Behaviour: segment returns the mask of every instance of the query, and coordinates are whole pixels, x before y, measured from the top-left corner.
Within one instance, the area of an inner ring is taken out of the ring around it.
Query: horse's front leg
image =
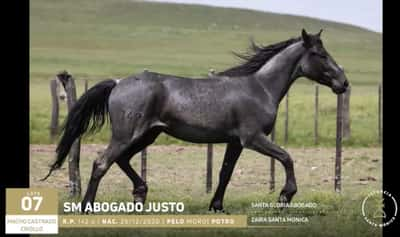
[[[219,178],[219,183],[217,189],[211,202],[208,210],[214,209],[214,212],[219,211],[223,211],[223,199],[225,192],[227,186],[231,177],[234,168],[243,148],[239,142],[235,142],[228,144],[226,149],[222,166],[220,171]]]
[[[278,160],[281,162],[285,169],[286,175],[286,181],[285,185],[280,193],[279,202],[284,203],[289,203],[297,191],[297,188],[294,171],[293,161],[289,154],[284,150],[277,145],[270,142],[265,134],[260,134],[245,142],[245,147],[256,151],[264,155],[266,155]]]

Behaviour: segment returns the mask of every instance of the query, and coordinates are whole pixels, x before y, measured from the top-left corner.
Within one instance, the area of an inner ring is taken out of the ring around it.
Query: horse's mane
[[[221,72],[217,73],[217,75],[222,76],[229,76],[233,77],[240,76],[244,76],[252,74],[259,70],[262,66],[274,56],[290,45],[301,40],[301,36],[297,38],[292,38],[285,41],[280,42],[266,46],[258,45],[251,39],[251,44],[249,48],[249,52],[242,54],[237,53],[233,52],[234,55],[245,61],[241,64],[233,67]]]

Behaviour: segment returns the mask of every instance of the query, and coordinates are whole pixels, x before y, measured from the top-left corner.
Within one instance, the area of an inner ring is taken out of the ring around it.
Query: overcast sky
[[[363,27],[373,31],[382,32],[382,0],[316,0],[236,0],[156,0],[154,1],[164,2],[191,3],[217,6],[230,7],[245,8],[271,12],[289,14],[306,16],[323,19],[346,23]]]

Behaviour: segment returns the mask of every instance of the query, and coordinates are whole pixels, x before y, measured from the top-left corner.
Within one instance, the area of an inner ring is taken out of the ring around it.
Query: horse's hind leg
[[[134,198],[134,202],[140,202],[144,204],[148,190],[147,186],[145,182],[137,173],[131,166],[129,162],[132,157],[137,153],[144,149],[149,145],[152,144],[161,131],[157,128],[154,128],[148,132],[140,139],[139,139],[137,143],[131,145],[131,146],[127,152],[124,156],[120,157],[116,162],[121,169],[129,178],[132,182],[134,187],[133,194]]]
[[[134,187],[134,189],[132,193],[134,197],[134,202],[140,202],[144,204],[147,195],[147,191],[148,191],[147,185],[144,181],[131,166],[129,162],[132,157],[133,156],[123,156],[125,157],[121,157],[118,161],[116,161],[118,165],[121,169],[129,178],[132,182]]]
[[[92,174],[91,175],[85,196],[84,196],[82,208],[84,209],[87,203],[93,203],[95,199],[96,193],[101,179],[113,163],[115,161],[122,155],[126,152],[129,144],[125,143],[122,143],[112,139],[109,145],[102,155],[93,162]]]
[[[294,195],[297,191],[297,188],[294,171],[293,161],[288,153],[277,145],[270,142],[264,134],[260,134],[249,141],[248,142],[244,141],[245,147],[256,151],[260,153],[271,157],[280,161],[285,168],[286,176],[286,181],[285,185],[280,193],[279,202],[284,203],[289,203]]]

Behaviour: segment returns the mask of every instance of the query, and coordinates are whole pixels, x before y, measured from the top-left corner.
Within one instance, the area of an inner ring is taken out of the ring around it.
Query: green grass
[[[239,62],[229,51],[245,51],[250,37],[263,44],[269,44],[299,36],[302,27],[313,33],[323,28],[323,38],[325,46],[338,63],[345,67],[347,75],[353,86],[353,94],[351,108],[351,116],[354,136],[345,144],[352,146],[377,146],[377,85],[382,79],[382,35],[356,27],[308,18],[259,12],[247,10],[130,1],[126,0],[94,1],[62,1],[39,0],[30,2],[30,143],[50,143],[48,136],[49,132],[50,109],[49,81],[59,71],[65,69],[72,73],[77,80],[79,95],[83,87],[83,79],[90,79],[90,86],[107,77],[121,77],[140,72],[145,68],[155,71],[185,76],[205,76],[210,68],[222,70]],[[313,86],[301,78],[291,91],[290,114],[290,146],[312,146]],[[320,121],[321,146],[334,146],[335,120],[335,97],[327,88],[321,91],[321,107]],[[84,141],[105,144],[108,140],[109,132],[107,128],[99,134]],[[183,143],[169,137],[162,136],[157,140],[157,144]],[[278,120],[278,141],[282,142],[282,112]],[[61,115],[66,115],[64,107]]]
[[[238,229],[185,229],[172,230],[138,229],[61,229],[60,233],[64,236],[72,236],[78,234],[82,236],[130,236],[134,234],[140,236],[174,236],[179,234],[193,236],[349,236],[381,236],[380,228],[372,227],[363,220],[361,210],[361,203],[368,193],[382,188],[382,156],[380,148],[348,148],[344,150],[342,168],[342,194],[335,193],[333,189],[334,163],[335,150],[331,148],[291,148],[287,150],[294,159],[296,177],[298,185],[298,192],[292,202],[316,202],[317,209],[302,210],[299,216],[308,216],[309,224],[290,224],[288,228]],[[206,146],[179,146],[171,145],[169,146],[151,146],[148,151],[147,181],[149,186],[148,201],[169,201],[184,202],[185,206],[184,214],[209,214],[207,208],[218,183],[218,174],[223,158],[224,146],[219,145],[214,147],[213,192],[205,193]],[[282,216],[295,215],[298,210],[292,209],[279,213],[270,209],[256,209],[251,207],[251,201],[275,202],[284,183],[285,178],[283,167],[277,162],[276,169],[276,191],[269,194],[269,158],[245,149],[233,173],[232,179],[226,191],[224,206],[231,214],[247,214],[251,216]],[[62,201],[74,201],[67,197],[68,169],[55,172],[45,183],[38,180],[47,173],[48,165],[54,155],[54,146],[32,145],[31,150],[30,175],[30,187],[52,187],[59,191],[60,201],[59,212],[62,213]],[[99,187],[96,201],[131,201],[132,184],[116,165],[113,165],[104,177]],[[81,162],[82,191],[86,190],[92,162],[97,156],[97,152],[105,148],[101,145],[87,145],[82,147]],[[139,156],[132,158],[131,164],[136,171],[140,170]],[[362,181],[367,177],[374,177],[376,181]]]

